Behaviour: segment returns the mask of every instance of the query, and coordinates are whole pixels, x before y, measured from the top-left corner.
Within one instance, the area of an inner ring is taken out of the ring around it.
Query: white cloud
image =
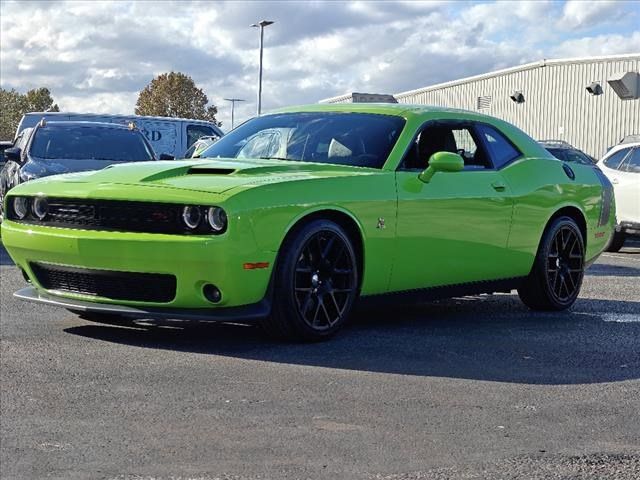
[[[636,2],[625,2],[617,0],[602,0],[596,1],[574,0],[569,0],[564,5],[562,17],[558,23],[560,27],[572,29],[586,29],[604,23],[615,22],[627,14],[629,5]]]
[[[319,99],[351,91],[393,93],[543,58],[640,51],[637,9],[633,3],[591,2],[597,5],[568,2],[564,5],[549,1],[468,3],[443,1],[353,2],[316,0],[307,2],[191,2],[183,1],[3,2],[0,29],[0,86],[22,90],[43,86],[49,87],[57,103],[65,110],[132,113],[138,93],[156,74],[173,70],[189,74],[219,108],[219,117],[228,127],[231,113],[225,97],[243,98],[248,101],[237,105],[236,118],[241,121],[255,112],[258,54],[258,32],[248,25],[264,18],[277,22],[265,30],[264,109],[285,105],[315,102]]]

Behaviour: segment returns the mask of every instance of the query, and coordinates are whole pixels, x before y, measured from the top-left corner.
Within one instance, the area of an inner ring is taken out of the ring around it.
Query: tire
[[[572,306],[578,296],[584,275],[584,259],[585,253],[583,236],[577,224],[572,218],[564,216],[553,220],[546,228],[541,240],[532,270],[521,287],[517,290],[520,298],[526,306],[534,310],[546,310],[557,311],[566,309]]]
[[[341,328],[348,319],[358,295],[359,281],[358,264],[353,246],[346,232],[337,224],[331,221],[318,219],[306,223],[287,236],[280,250],[273,279],[273,302],[271,315],[262,322],[263,329],[270,335],[280,339],[299,341],[318,341],[330,338]]]
[[[614,232],[609,243],[606,248],[606,252],[618,252],[623,246],[625,242],[626,238],[626,234],[622,231],[613,230]]]

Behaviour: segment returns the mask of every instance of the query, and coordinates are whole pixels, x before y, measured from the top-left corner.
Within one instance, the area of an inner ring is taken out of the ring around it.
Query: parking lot
[[[3,479],[61,478],[68,479],[279,479],[598,478],[639,478],[640,466],[640,243],[629,243],[620,253],[603,255],[588,271],[580,298],[570,312],[540,314],[528,311],[514,295],[502,294],[359,312],[355,321],[331,342],[303,345],[274,343],[249,326],[219,325],[181,329],[134,325],[119,326],[87,322],[63,310],[19,302],[11,296],[24,282],[3,249],[1,253],[1,471]]]

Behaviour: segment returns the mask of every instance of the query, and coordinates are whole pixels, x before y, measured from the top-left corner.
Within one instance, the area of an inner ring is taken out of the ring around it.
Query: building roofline
[[[498,70],[464,78],[451,81],[445,82],[430,86],[398,93],[393,95],[398,99],[408,96],[439,89],[463,84],[486,79],[506,74],[554,65],[598,62],[616,60],[640,60],[640,52],[636,53],[589,57],[584,57],[557,59],[545,59],[538,61]]]
[[[439,89],[463,84],[486,79],[501,75],[554,65],[585,63],[618,60],[640,60],[640,52],[634,53],[601,56],[568,58],[556,59],[546,59],[493,71],[437,84],[430,86],[392,94],[397,99],[421,93]],[[319,100],[318,103],[334,103],[350,99],[354,93],[351,92],[344,94]]]

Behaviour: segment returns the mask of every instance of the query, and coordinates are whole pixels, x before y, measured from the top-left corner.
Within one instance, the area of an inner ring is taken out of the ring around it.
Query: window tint
[[[621,167],[621,170],[634,173],[640,173],[640,147],[634,149],[632,153],[627,158],[624,163]]]
[[[547,148],[547,151],[553,155],[556,158],[560,160],[566,161],[567,159],[566,151],[563,149],[559,149]]]
[[[478,124],[476,128],[480,134],[494,167],[498,169],[521,155],[521,154],[499,131],[492,127],[484,124]]]
[[[50,126],[37,129],[30,147],[30,154],[35,157],[49,159],[88,159],[130,162],[153,160],[153,156],[140,132],[127,129],[85,126]]]
[[[202,152],[201,157],[252,158],[268,157],[287,160],[381,168],[385,162],[404,126],[405,120],[399,116],[359,113],[321,112],[311,113],[287,113],[267,115],[249,120],[226,135]]]
[[[426,127],[420,134],[405,159],[403,169],[422,170],[427,168],[429,159],[433,154],[441,151],[461,154],[466,169],[476,169],[491,168],[484,154],[483,150],[478,148],[473,132],[469,128],[439,124]]]
[[[187,147],[191,147],[200,137],[207,136],[212,136],[219,137],[216,133],[211,127],[204,125],[187,125]]]
[[[566,156],[568,161],[586,165],[593,165],[593,163],[589,157],[585,154],[578,150],[567,150]]]
[[[624,159],[631,149],[632,148],[625,148],[616,152],[604,160],[604,164],[609,168],[618,170],[623,159]]]

